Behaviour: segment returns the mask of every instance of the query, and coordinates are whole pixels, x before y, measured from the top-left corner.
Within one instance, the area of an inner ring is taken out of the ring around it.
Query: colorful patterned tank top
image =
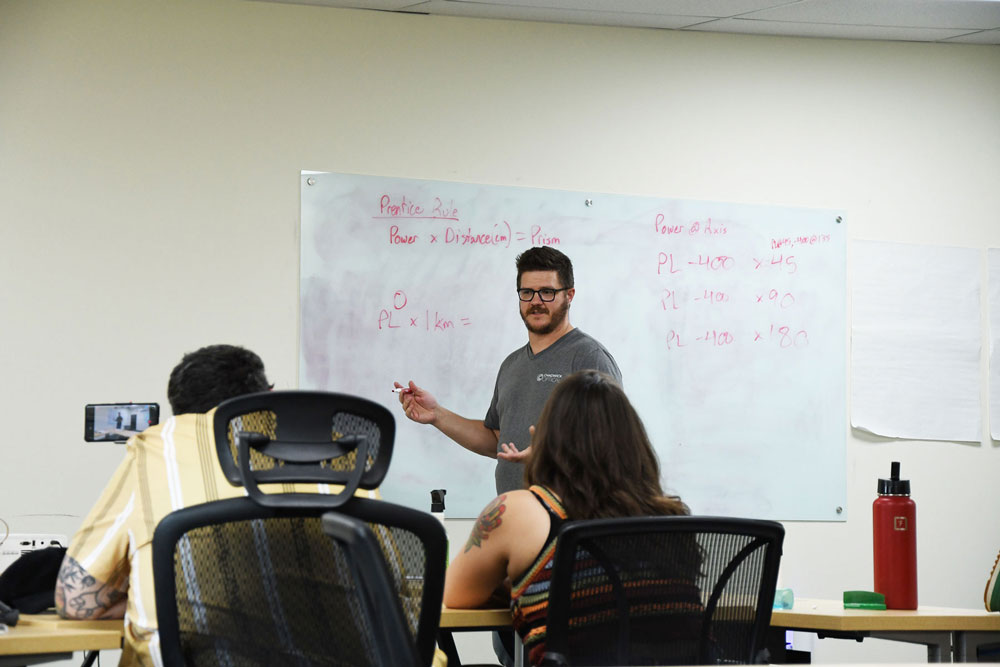
[[[538,664],[545,653],[546,625],[549,587],[556,544],[556,536],[563,523],[567,518],[566,512],[558,498],[546,487],[534,485],[528,489],[550,514],[550,529],[545,542],[537,558],[519,579],[512,583],[511,604],[514,628],[521,636],[531,664]]]

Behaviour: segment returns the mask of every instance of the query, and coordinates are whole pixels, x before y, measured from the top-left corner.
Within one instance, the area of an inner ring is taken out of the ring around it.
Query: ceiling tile
[[[995,30],[987,30],[946,39],[945,41],[950,42],[974,44],[989,44],[1000,45],[1000,29]]]
[[[910,28],[871,26],[849,26],[830,24],[785,22],[736,19],[721,19],[688,28],[689,30],[780,36],[794,36],[851,39],[914,41],[937,41],[966,34],[966,30],[956,30],[921,28]]]
[[[741,17],[774,21],[785,21],[799,23],[813,23],[924,28],[983,29],[1000,28],[1000,2],[989,0],[803,0],[799,2],[754,12]]]
[[[635,13],[624,14],[619,12],[559,9],[546,7],[533,7],[474,2],[455,2],[448,0],[431,0],[420,5],[420,10],[437,15],[521,20],[599,25],[679,29],[708,20],[712,17],[675,16]]]
[[[729,17],[796,2],[799,0],[440,0],[445,3],[466,4],[488,4],[540,9],[545,8],[565,10],[593,11],[614,13],[663,15],[668,16]]]
[[[293,4],[395,11],[469,17],[618,26],[678,29],[749,34],[857,39],[1000,44],[1000,0],[255,0]]]

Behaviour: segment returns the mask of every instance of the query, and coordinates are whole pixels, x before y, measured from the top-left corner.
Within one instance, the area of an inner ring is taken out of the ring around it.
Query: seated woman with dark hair
[[[677,497],[666,496],[661,488],[659,464],[640,419],[621,387],[608,375],[590,370],[571,374],[554,389],[543,410],[532,438],[531,452],[526,463],[525,478],[531,488],[509,492],[491,501],[479,516],[463,551],[448,567],[444,603],[451,608],[475,608],[486,603],[497,588],[509,582],[514,625],[529,652],[529,660],[537,665],[544,653],[548,590],[557,532],[565,520],[657,515],[688,515],[688,507]],[[692,588],[691,603],[698,605],[696,589]]]

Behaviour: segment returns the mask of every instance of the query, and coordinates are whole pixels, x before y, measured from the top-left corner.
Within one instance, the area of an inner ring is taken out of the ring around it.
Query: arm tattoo
[[[85,570],[76,560],[71,557],[66,557],[62,565],[58,574],[58,580],[68,592],[74,592],[91,587],[96,583],[96,579]]]
[[[60,616],[64,618],[99,618],[127,596],[127,576],[124,568],[118,568],[109,582],[105,583],[95,578],[73,558],[67,556],[59,571],[56,588],[56,601]]]
[[[465,547],[464,551],[467,552],[474,547],[481,547],[483,541],[487,540],[490,532],[499,527],[502,523],[502,515],[505,511],[506,507],[504,503],[506,495],[501,495],[494,499],[482,512],[476,520]]]

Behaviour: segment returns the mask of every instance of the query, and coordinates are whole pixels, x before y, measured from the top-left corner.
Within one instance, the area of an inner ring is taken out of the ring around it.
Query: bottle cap
[[[909,480],[903,480],[899,478],[900,472],[900,463],[895,461],[891,463],[891,472],[890,479],[879,478],[878,483],[878,495],[887,495],[910,496],[910,484]]]
[[[445,510],[445,506],[444,497],[446,493],[446,489],[438,489],[434,490],[431,490],[431,513],[443,513]]]

